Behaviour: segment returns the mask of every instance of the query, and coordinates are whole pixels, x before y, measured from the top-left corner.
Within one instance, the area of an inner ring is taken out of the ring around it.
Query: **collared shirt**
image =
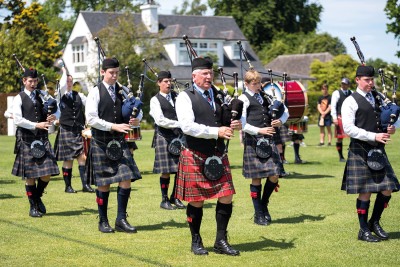
[[[203,89],[202,89],[195,84],[193,84],[193,85],[195,89],[196,90],[200,93],[205,100],[208,101],[207,98],[208,97],[204,94],[205,90]],[[210,98],[212,103],[212,107],[214,110],[215,112],[215,106],[213,92],[212,88],[210,88],[209,90],[208,88],[209,96]]]
[[[67,87],[67,74],[65,68],[59,82],[60,86],[60,92],[57,92],[57,98],[56,98],[58,103],[60,103],[60,97],[67,93],[68,92]],[[87,105],[86,104],[86,97],[83,93],[79,92],[78,93],[82,101],[83,106]],[[72,90],[71,91],[72,93]]]
[[[353,138],[358,139],[364,141],[375,141],[376,132],[369,132],[361,128],[355,126],[355,119],[356,113],[358,109],[358,105],[354,97],[349,96],[344,100],[342,107],[342,116],[343,128],[346,134]],[[361,96],[365,97],[367,93],[358,88],[357,87],[356,93],[357,91]],[[400,122],[398,119],[394,125],[396,129],[400,127]]]
[[[243,108],[241,120],[242,126],[242,130],[247,133],[253,135],[257,135],[259,132],[260,128],[258,127],[253,126],[247,123],[247,110],[250,105],[250,102],[248,98],[245,94],[243,94],[239,96],[239,100],[243,101]],[[284,112],[280,118],[279,119],[281,120],[282,124],[286,122],[289,117],[289,113],[287,108],[285,105],[285,109]],[[246,92],[253,97],[255,93],[253,91],[249,90],[246,88],[245,92]]]
[[[86,100],[85,114],[88,125],[102,131],[111,131],[111,128],[114,123],[109,122],[99,118],[98,113],[98,105],[100,101],[100,98],[99,89],[97,86],[90,90]],[[141,109],[140,112],[137,118],[141,120],[143,116],[143,113]],[[109,85],[104,82],[102,83],[105,85],[107,89],[110,85]]]
[[[33,122],[26,119],[22,116],[22,100],[19,94],[14,97],[12,110],[14,122],[15,125],[24,128],[31,130],[35,130],[37,122]],[[24,87],[24,92],[30,97],[32,92],[31,92],[25,88]],[[58,120],[60,114],[60,112],[58,108],[56,112],[54,114]]]
[[[219,127],[213,127],[207,126],[203,124],[199,124],[195,122],[195,118],[193,110],[193,104],[188,94],[192,92],[185,93],[187,92],[183,92],[178,95],[176,102],[176,111],[180,127],[185,134],[198,138],[211,139],[218,139],[218,133]],[[202,90],[199,87],[198,91]],[[201,93],[205,92],[203,89]]]
[[[162,111],[160,103],[157,97],[153,96],[150,101],[150,111],[149,113],[153,118],[156,124],[161,127],[169,129],[175,128],[179,128],[179,122],[174,120],[169,119],[165,117]],[[160,94],[164,97],[166,97],[166,94],[160,92]],[[169,103],[173,102],[171,98]]]
[[[333,120],[336,120],[337,118],[337,104],[340,98],[340,94],[339,91],[345,92],[346,91],[347,91],[349,94],[350,90],[344,90],[342,88],[338,90],[336,90],[332,93],[331,100],[331,115]]]

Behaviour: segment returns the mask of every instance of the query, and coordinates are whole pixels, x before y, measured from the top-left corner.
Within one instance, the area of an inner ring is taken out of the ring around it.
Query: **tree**
[[[307,33],[315,31],[317,24],[320,20],[320,15],[323,9],[321,5],[314,3],[308,4],[308,0],[261,0],[257,1],[239,0],[208,0],[209,6],[215,10],[214,15],[224,15],[233,16],[241,30],[252,45],[258,50],[265,44],[270,43],[276,35],[281,32],[292,33]]]
[[[205,4],[201,4],[201,0],[192,0],[190,4],[188,0],[185,0],[182,5],[181,10],[178,10],[178,7],[175,7],[172,12],[173,14],[182,15],[202,15],[207,11],[207,7]]]
[[[59,35],[57,31],[52,31],[48,26],[46,22],[41,19],[40,14],[42,7],[39,3],[33,2],[30,6],[25,8],[22,1],[9,1],[7,8],[11,8],[12,15],[8,17],[1,26],[0,47],[0,63],[3,68],[1,71],[2,78],[0,82],[0,91],[4,92],[19,91],[20,88],[17,86],[15,80],[19,77],[18,70],[15,66],[12,54],[16,54],[20,61],[25,67],[35,67],[41,75],[43,73],[48,80],[55,80],[57,75],[53,67],[54,62],[61,54],[58,46],[59,40]],[[1,9],[5,5],[0,5]]]
[[[388,18],[391,22],[387,24],[386,23],[387,29],[386,33],[390,32],[393,33],[400,43],[400,7],[397,2],[399,1],[395,0],[387,0],[387,3],[384,10]],[[400,58],[400,51],[397,51],[396,56]]]
[[[71,6],[74,11],[75,16],[77,16],[81,10],[102,11],[117,12],[130,11],[137,12],[140,10],[139,7],[141,3],[134,4],[129,0],[116,0],[112,1],[102,0],[71,0]]]
[[[325,82],[329,84],[330,88],[340,88],[341,77],[348,77],[351,81],[351,78],[355,77],[355,73],[357,68],[360,64],[356,61],[349,55],[339,55],[334,57],[332,61],[322,62],[318,60],[314,60],[311,66],[311,71],[310,76],[315,77],[316,81],[309,82],[308,91],[319,91],[323,83]]]

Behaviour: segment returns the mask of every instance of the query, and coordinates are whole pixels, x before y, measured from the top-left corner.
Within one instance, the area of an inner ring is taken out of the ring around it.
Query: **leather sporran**
[[[265,159],[269,158],[272,154],[272,148],[269,140],[265,138],[262,138],[257,141],[257,142],[255,150],[256,155],[260,158],[264,158]]]
[[[169,143],[167,148],[169,153],[170,153],[175,156],[179,156],[182,148],[183,144],[182,140],[178,137],[179,138],[175,138]]]
[[[372,149],[368,152],[367,157],[367,164],[369,168],[375,171],[379,171],[385,168],[386,164],[386,157],[381,149]]]
[[[216,156],[211,156],[206,159],[203,168],[203,173],[206,178],[211,181],[215,181],[220,179],[224,172],[224,167],[221,158],[220,158]]]
[[[45,154],[46,153],[46,149],[44,144],[43,142],[39,140],[36,140],[32,142],[30,147],[31,151],[33,157],[38,159],[42,158]]]
[[[108,142],[106,149],[106,154],[109,159],[115,161],[120,160],[123,154],[123,150],[119,141],[115,140],[110,140],[112,141]]]

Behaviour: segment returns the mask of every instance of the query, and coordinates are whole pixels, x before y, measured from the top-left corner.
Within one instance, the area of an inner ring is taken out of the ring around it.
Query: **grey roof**
[[[298,54],[288,55],[281,55],[276,58],[265,66],[267,69],[271,69],[275,72],[280,73],[285,72],[293,79],[315,79],[309,76],[311,71],[310,66],[313,61],[317,59],[323,62],[331,61],[334,57],[328,52],[323,53]]]
[[[81,37],[77,37],[73,40],[68,43],[72,44],[81,44],[87,42],[87,38],[84,36],[79,36]]]
[[[161,38],[166,39],[182,39],[182,35],[187,35],[191,39],[221,39],[227,41],[245,41],[246,39],[235,21],[232,17],[222,16],[199,16],[177,15],[166,15],[158,14],[159,28],[162,32]],[[85,20],[93,36],[96,36],[99,31],[119,16],[123,15],[123,13],[118,13],[91,11],[83,11],[81,14]],[[191,79],[191,66],[173,66],[172,62],[165,51],[162,56],[164,58],[158,62],[152,62],[153,66],[159,69],[169,69],[174,77],[179,80],[188,81]],[[240,73],[240,60],[231,60],[224,52],[224,72],[231,74],[234,72]],[[246,47],[247,56],[256,70],[263,71],[264,67],[251,47]],[[135,24],[138,25],[141,23],[141,14],[136,13],[132,14]],[[244,72],[249,67],[245,60],[243,63]],[[228,75],[225,79],[231,80]]]

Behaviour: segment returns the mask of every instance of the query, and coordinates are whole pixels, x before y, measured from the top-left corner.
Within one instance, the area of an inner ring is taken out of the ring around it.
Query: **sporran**
[[[258,157],[261,158],[267,159],[268,158],[272,155],[272,148],[269,140],[265,138],[262,138],[257,141],[255,152]]]
[[[116,161],[122,158],[123,152],[120,141],[112,140],[109,142],[108,143],[106,149],[106,154],[109,159],[115,161]]]
[[[203,173],[206,178],[211,181],[215,181],[220,179],[224,172],[224,167],[221,158],[220,158],[216,156],[209,156],[205,161],[203,168]]]
[[[367,157],[367,164],[369,168],[375,171],[379,171],[385,168],[386,162],[386,157],[381,149],[372,149],[368,152]]]
[[[32,142],[30,147],[31,151],[33,157],[38,159],[42,158],[45,154],[46,153],[46,149],[44,144],[43,142],[39,140],[36,140]]]

